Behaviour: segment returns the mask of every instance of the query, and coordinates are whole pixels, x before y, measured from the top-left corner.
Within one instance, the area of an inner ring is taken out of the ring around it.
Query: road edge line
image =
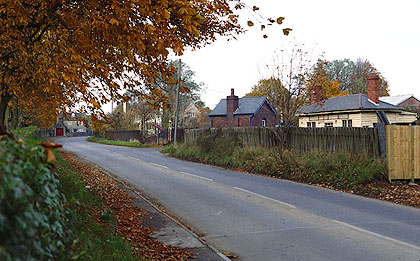
[[[347,227],[363,233],[369,234],[369,235],[384,239],[392,242],[397,244],[412,248],[419,250],[420,250],[420,247],[403,241],[386,236],[358,227],[345,222],[340,221],[336,220],[332,220],[333,222]]]

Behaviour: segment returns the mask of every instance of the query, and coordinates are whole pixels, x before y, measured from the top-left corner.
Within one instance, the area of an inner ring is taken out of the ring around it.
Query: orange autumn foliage
[[[101,113],[100,106],[110,101],[110,97],[120,100],[119,89],[136,89],[140,94],[151,93],[150,86],[154,79],[158,77],[170,78],[171,70],[166,64],[167,58],[170,53],[181,55],[186,48],[199,48],[215,40],[218,35],[236,34],[242,31],[236,16],[228,5],[234,0],[205,0],[183,1],[162,0],[158,1],[140,0],[112,0],[108,1],[98,0],[73,1],[61,0],[0,0],[0,128],[3,128],[6,109],[11,99],[15,98],[18,105],[36,115],[41,115],[46,122],[54,120],[58,111],[70,107],[76,102],[83,101],[85,105],[82,110]]]

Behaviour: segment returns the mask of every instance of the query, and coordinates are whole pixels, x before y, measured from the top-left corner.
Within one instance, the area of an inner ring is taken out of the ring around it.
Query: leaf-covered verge
[[[81,183],[83,188],[88,188],[88,192],[101,198],[102,205],[97,206],[93,204],[88,208],[79,207],[79,210],[93,217],[98,224],[105,224],[116,233],[123,236],[126,242],[130,242],[134,253],[148,260],[187,260],[193,257],[193,253],[186,250],[164,245],[162,243],[151,237],[153,232],[149,227],[143,226],[143,220],[148,219],[148,214],[132,204],[132,199],[117,181],[102,172],[96,166],[80,160],[73,154],[66,152],[60,151],[59,165],[63,163],[62,168],[71,170],[71,175]],[[116,254],[112,260],[122,260],[124,259]],[[109,247],[109,242],[103,239],[104,248]],[[104,260],[101,258],[95,258],[92,260]],[[90,226],[84,226],[89,229]]]
[[[72,259],[115,260],[134,260],[130,246],[125,243],[123,238],[117,235],[113,226],[113,218],[109,210],[103,207],[99,198],[91,193],[86,191],[80,180],[68,169],[68,165],[61,158],[58,165],[56,174],[50,169],[51,165],[47,165],[42,147],[34,144],[33,140],[28,143],[8,138],[3,138],[0,143],[0,260],[68,260]],[[103,210],[102,222],[98,222],[90,212],[93,208]]]
[[[321,186],[333,189],[407,205],[420,207],[420,187],[401,183],[391,183],[385,180],[385,167],[382,161],[364,155],[344,154],[340,153],[334,154],[315,152],[303,154],[290,151],[282,151],[277,149],[257,148],[242,148],[235,137],[226,137],[222,135],[203,137],[195,143],[180,143],[163,148],[162,152],[167,153],[171,156],[188,160],[261,174],[284,179]]]
[[[157,147],[157,145],[149,144],[144,144],[138,141],[126,141],[112,140],[108,140],[108,139],[91,136],[92,137],[88,137],[87,141],[98,143],[109,145],[124,146],[129,147],[148,148],[153,147]]]

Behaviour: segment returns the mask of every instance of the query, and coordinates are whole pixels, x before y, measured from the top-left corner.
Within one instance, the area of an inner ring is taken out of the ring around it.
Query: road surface
[[[68,151],[76,153],[126,181],[142,192],[150,199],[162,205],[167,211],[185,222],[209,244],[221,251],[227,251],[238,255],[242,260],[420,260],[420,209],[395,204],[348,194],[289,181],[254,175],[175,159],[160,153],[158,149],[144,149],[112,146],[87,142],[85,137],[55,139]]]

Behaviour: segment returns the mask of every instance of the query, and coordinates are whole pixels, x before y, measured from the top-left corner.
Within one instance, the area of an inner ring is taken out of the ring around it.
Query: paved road
[[[181,161],[161,154],[158,149],[141,149],[89,143],[83,137],[56,139],[63,145],[65,150],[77,153],[130,183],[154,201],[158,202],[168,211],[188,224],[211,245],[222,251],[228,251],[239,255],[241,260],[420,260],[420,209],[413,208],[347,194],[302,184],[232,171],[200,164]]]

